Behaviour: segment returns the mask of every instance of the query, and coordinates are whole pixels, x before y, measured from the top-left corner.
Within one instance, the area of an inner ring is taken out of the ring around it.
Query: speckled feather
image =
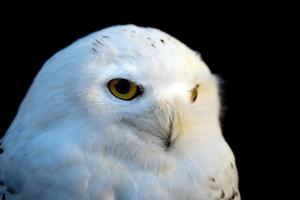
[[[38,199],[49,200],[142,199],[160,199],[239,200],[238,179],[234,156],[222,135],[219,120],[220,101],[218,91],[218,81],[197,53],[171,36],[157,29],[139,27],[132,25],[124,25],[107,28],[91,34],[75,42],[68,47],[60,51],[47,61],[38,74],[20,107],[17,115],[1,142],[0,157],[0,192],[2,199],[13,200],[27,200]],[[108,81],[115,78],[122,78],[130,80],[143,87],[143,94],[130,101],[123,101],[114,97],[107,88]]]

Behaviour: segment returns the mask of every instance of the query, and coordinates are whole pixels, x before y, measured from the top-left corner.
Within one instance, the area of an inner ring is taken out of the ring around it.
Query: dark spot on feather
[[[231,196],[230,195],[229,200],[234,200],[234,199],[236,195],[236,193],[234,191]]]
[[[221,190],[221,193],[220,198],[224,198],[225,197],[225,193],[224,190]]]
[[[0,181],[0,186],[3,186],[4,184],[4,183],[1,179]]]
[[[105,38],[109,38],[109,36],[105,35],[101,37]]]
[[[96,48],[92,48],[93,51],[96,52],[97,52],[97,49]]]
[[[102,45],[104,44],[97,39],[94,40],[101,45]]]
[[[238,196],[239,195],[238,191],[235,191],[235,195]]]
[[[1,155],[4,151],[3,148],[0,147],[0,153]]]
[[[12,194],[15,194],[16,191],[15,190],[13,187],[8,187],[7,189],[7,193],[8,192]]]
[[[238,196],[238,192],[234,190],[236,189],[233,188],[233,190],[231,194],[228,198],[225,199],[230,200],[234,200],[236,196],[237,197]],[[225,195],[225,192],[223,196],[222,194],[221,197],[222,199]],[[223,189],[222,192],[224,192]]]
[[[137,32],[133,30],[130,32],[135,33]]]
[[[213,182],[215,182],[215,178],[213,177],[212,177],[209,179]]]
[[[6,194],[4,193],[2,196],[2,200],[8,200],[6,198]]]
[[[152,43],[151,42],[151,46],[155,48],[157,47]]]
[[[165,44],[164,43],[164,40],[162,39],[160,39],[161,43]]]
[[[234,166],[232,162],[230,164],[231,168],[234,168]]]
[[[151,41],[152,39],[149,37],[146,38]]]

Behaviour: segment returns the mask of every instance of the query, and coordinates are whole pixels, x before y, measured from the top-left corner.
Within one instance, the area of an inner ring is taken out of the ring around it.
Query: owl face
[[[105,123],[114,126],[117,124],[124,130],[129,129],[135,129],[138,135],[150,135],[160,138],[165,142],[176,135],[172,129],[180,130],[184,130],[184,127],[175,127],[194,123],[195,124],[203,118],[211,119],[214,118],[218,119],[218,97],[216,86],[216,80],[202,60],[199,55],[177,40],[166,34],[156,29],[146,29],[133,26],[121,26],[112,28],[106,29],[92,36],[90,43],[89,49],[93,57],[92,62],[86,65],[91,76],[89,79],[94,80],[81,88],[88,89],[82,92],[86,98],[84,101],[96,119],[110,119]],[[85,74],[87,69],[83,68]],[[86,84],[86,81],[81,81]]]
[[[33,109],[39,112],[46,109],[50,111],[47,115],[47,122],[77,116],[90,120],[85,120],[96,129],[109,132],[124,132],[136,136],[139,140],[158,144],[165,147],[170,145],[172,139],[183,133],[199,129],[201,122],[210,121],[204,125],[208,127],[210,123],[218,123],[218,116],[219,104],[216,80],[198,54],[171,36],[156,29],[150,28],[142,28],[131,25],[126,26],[117,26],[94,33],[80,40],[58,53],[46,63],[36,79],[27,98],[23,104],[27,102],[37,102]],[[43,116],[36,120],[40,121],[44,119]],[[41,105],[38,109],[37,105]]]

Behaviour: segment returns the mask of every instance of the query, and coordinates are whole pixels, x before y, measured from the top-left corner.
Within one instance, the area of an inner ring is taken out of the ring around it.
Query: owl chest
[[[207,196],[207,188],[210,187],[207,183],[209,179],[208,175],[213,171],[212,167],[205,166],[201,165],[201,162],[185,161],[178,160],[174,162],[158,166],[150,162],[146,165],[134,163],[132,160],[120,159],[116,157],[93,152],[78,151],[74,148],[67,151],[62,151],[49,153],[49,151],[36,151],[18,158],[19,162],[14,164],[16,168],[21,161],[27,169],[26,172],[14,168],[14,174],[18,173],[22,184],[17,190],[21,192],[14,195],[26,199],[79,199],[155,199],[200,199]],[[210,171],[205,171],[208,167]]]
[[[206,186],[204,182],[202,182],[202,178],[198,172],[194,173],[192,172],[196,170],[190,170],[190,173],[186,173],[186,169],[181,169],[178,166],[157,168],[145,168],[132,165],[132,163],[121,163],[112,159],[105,159],[93,166],[98,165],[91,170],[92,178],[89,185],[94,185],[96,189],[94,191],[90,190],[95,198],[106,199],[188,199],[202,199],[200,198],[195,198],[195,191],[198,191],[196,196],[205,196],[202,192]]]

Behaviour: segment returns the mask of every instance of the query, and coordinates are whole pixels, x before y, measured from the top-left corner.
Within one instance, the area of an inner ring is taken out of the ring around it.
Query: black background
[[[238,5],[227,5],[214,6],[209,9],[200,5],[192,5],[188,8],[182,7],[175,9],[171,7],[164,7],[158,11],[160,4],[152,5],[148,2],[148,10],[136,9],[117,11],[112,7],[108,8],[100,5],[92,5],[75,10],[69,9],[57,9],[46,4],[38,9],[15,11],[14,6],[8,7],[9,12],[1,15],[1,48],[0,89],[1,93],[0,112],[0,133],[4,134],[15,115],[18,107],[36,74],[44,62],[58,50],[68,45],[75,40],[89,33],[111,25],[132,23],[137,25],[155,27],[167,32],[201,53],[204,60],[210,67],[213,73],[220,75],[224,80],[222,93],[225,112],[222,120],[224,136],[234,151],[240,176],[240,192],[243,200],[263,199],[268,200],[277,197],[278,171],[276,167],[281,161],[275,153],[275,139],[279,130],[274,115],[274,85],[279,65],[271,61],[278,56],[276,52],[279,44],[277,26],[283,20],[274,8],[257,5]],[[276,85],[276,90],[280,89],[280,85]],[[122,9],[121,4],[117,7]]]

